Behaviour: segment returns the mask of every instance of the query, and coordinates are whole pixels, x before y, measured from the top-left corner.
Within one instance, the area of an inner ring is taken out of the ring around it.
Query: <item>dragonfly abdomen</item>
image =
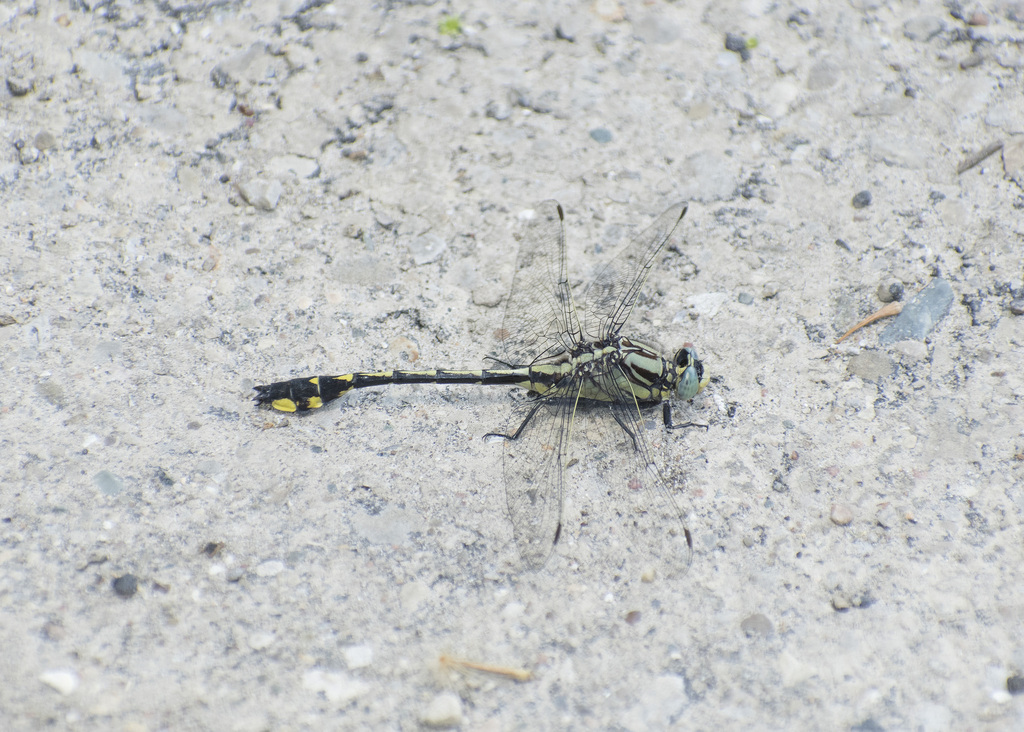
[[[318,408],[340,397],[354,389],[395,384],[433,383],[487,385],[510,384],[531,389],[530,368],[514,369],[472,370],[437,369],[413,371],[397,370],[303,377],[254,387],[257,393],[255,399],[258,404],[271,406],[275,410],[287,412],[306,411]]]

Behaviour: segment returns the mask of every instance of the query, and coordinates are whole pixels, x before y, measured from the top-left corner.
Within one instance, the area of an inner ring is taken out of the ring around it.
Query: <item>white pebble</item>
[[[73,670],[60,669],[46,671],[40,674],[39,679],[42,683],[46,684],[65,696],[72,694],[77,688],[79,684],[79,678]]]
[[[420,721],[427,726],[439,728],[459,726],[462,722],[461,702],[458,696],[449,692],[436,695],[427,708],[420,717]]]

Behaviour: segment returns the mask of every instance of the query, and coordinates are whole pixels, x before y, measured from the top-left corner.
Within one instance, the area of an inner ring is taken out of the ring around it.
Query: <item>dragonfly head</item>
[[[698,357],[696,349],[690,344],[686,344],[676,353],[674,361],[680,371],[680,377],[676,389],[677,397],[684,400],[692,399],[706,386],[710,378],[710,374],[706,374],[702,363]]]

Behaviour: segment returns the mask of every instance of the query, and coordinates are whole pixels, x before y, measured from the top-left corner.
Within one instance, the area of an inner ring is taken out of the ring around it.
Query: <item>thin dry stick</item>
[[[456,658],[442,654],[439,659],[440,664],[445,667],[456,668],[503,676],[522,682],[531,680],[533,675],[529,670],[470,661]]]
[[[1003,148],[1003,141],[1000,140],[989,145],[980,151],[969,156],[957,166],[957,173],[961,174],[974,167],[993,154]]]
[[[897,300],[884,306],[874,313],[851,328],[841,337],[836,342],[837,345],[858,330],[882,318],[893,316],[899,314],[902,310],[903,304]]]

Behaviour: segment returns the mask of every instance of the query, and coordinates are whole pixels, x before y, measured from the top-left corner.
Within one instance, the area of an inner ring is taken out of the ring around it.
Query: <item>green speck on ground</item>
[[[461,20],[458,16],[450,15],[444,15],[440,20],[438,24],[438,30],[441,35],[453,37],[458,35],[463,32]]]

